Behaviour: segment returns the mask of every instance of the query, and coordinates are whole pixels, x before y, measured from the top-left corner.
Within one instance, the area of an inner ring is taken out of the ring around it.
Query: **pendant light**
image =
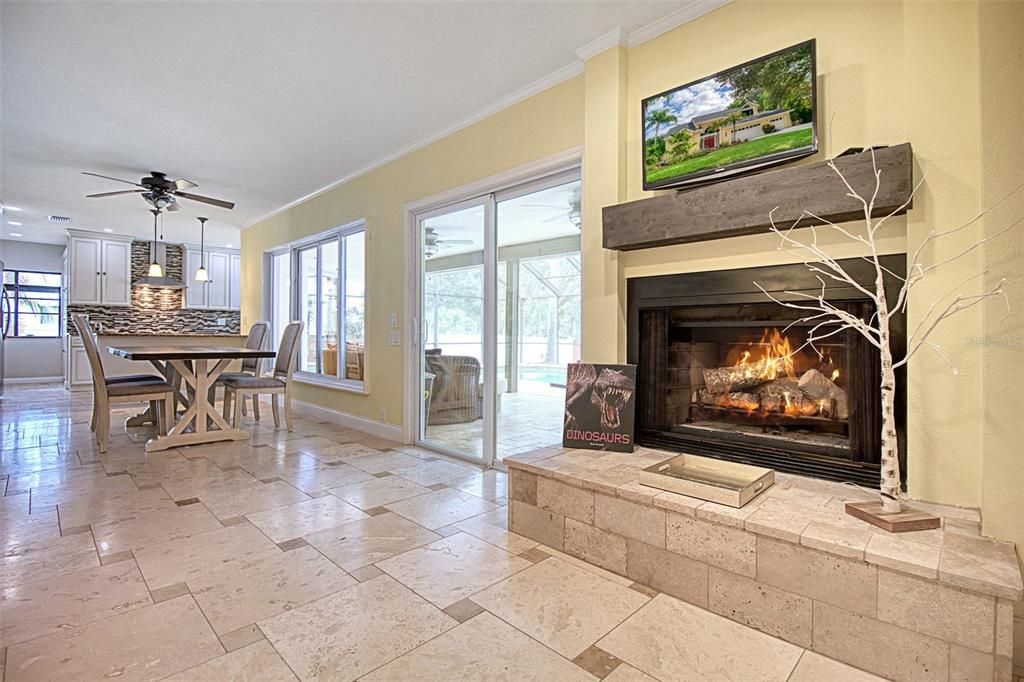
[[[200,266],[196,272],[194,280],[198,282],[206,282],[210,281],[208,272],[205,266],[204,237],[205,239],[205,223],[208,219],[204,217],[198,217],[197,220],[199,220],[201,225],[201,247]]]
[[[157,240],[158,218],[160,214],[160,209],[150,209],[154,216],[154,236],[152,252],[152,257],[153,259],[149,267],[148,274],[149,277],[163,277],[164,275],[163,269],[159,262],[157,262]]]

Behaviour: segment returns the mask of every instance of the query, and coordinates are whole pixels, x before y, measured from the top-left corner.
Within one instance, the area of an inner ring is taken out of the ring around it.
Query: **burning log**
[[[826,376],[816,369],[810,369],[801,376],[798,383],[799,389],[805,395],[812,399],[835,405],[835,416],[845,420],[848,416],[847,395],[845,390],[838,386]]]
[[[758,391],[763,411],[768,412],[789,413],[796,414],[809,413],[817,410],[805,399],[795,379],[787,378],[773,380],[763,385]]]
[[[720,393],[716,393],[707,388],[701,388],[698,393],[701,404],[708,406],[726,407],[751,411],[755,411],[759,409],[759,396],[753,393],[737,391]]]
[[[731,391],[743,391],[772,380],[782,369],[781,365],[774,361],[775,367],[766,367],[765,363],[760,362],[753,364],[741,364],[729,367],[707,368],[703,370],[704,382],[710,392],[717,394],[727,393]]]

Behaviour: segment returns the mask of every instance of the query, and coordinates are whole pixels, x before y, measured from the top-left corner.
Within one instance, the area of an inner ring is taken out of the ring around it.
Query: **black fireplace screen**
[[[747,276],[752,283],[761,270],[779,271],[780,268],[701,273],[699,284],[688,275],[630,280],[630,308],[629,361],[638,364],[638,443],[652,446],[734,460],[830,479],[876,486],[880,453],[881,415],[878,386],[880,363],[878,350],[857,332],[845,329],[812,346],[806,343],[811,324],[796,322],[799,312],[768,301],[761,291],[739,294],[734,290]],[[873,309],[863,298],[837,299],[832,302],[865,319]],[[790,266],[789,278],[798,278],[807,271],[801,266]],[[720,289],[706,287],[719,274]],[[843,289],[833,295],[851,295]]]

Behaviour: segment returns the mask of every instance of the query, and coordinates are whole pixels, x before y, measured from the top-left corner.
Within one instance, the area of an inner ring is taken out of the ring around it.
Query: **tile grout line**
[[[801,652],[795,663],[793,667],[790,671],[786,678],[787,682],[792,678],[795,672],[807,651],[805,648],[801,648]]]

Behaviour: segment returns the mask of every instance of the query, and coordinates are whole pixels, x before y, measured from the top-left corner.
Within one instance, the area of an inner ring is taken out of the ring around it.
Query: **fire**
[[[704,390],[708,401],[720,407],[745,411],[749,415],[760,413],[784,415],[792,417],[831,416],[836,409],[831,399],[825,400],[819,395],[810,396],[804,389],[801,377],[811,369],[822,381],[834,383],[839,379],[840,373],[829,356],[814,357],[795,349],[789,337],[782,334],[778,328],[769,328],[764,330],[759,340],[732,349],[723,368],[705,371],[706,386]]]
[[[750,367],[753,374],[758,376],[764,381],[772,381],[784,375],[790,378],[795,378],[794,367],[794,359],[789,338],[781,335],[777,328],[765,330],[760,340],[755,344],[751,344],[743,352],[735,367]],[[759,356],[750,361],[754,353],[759,351]]]

